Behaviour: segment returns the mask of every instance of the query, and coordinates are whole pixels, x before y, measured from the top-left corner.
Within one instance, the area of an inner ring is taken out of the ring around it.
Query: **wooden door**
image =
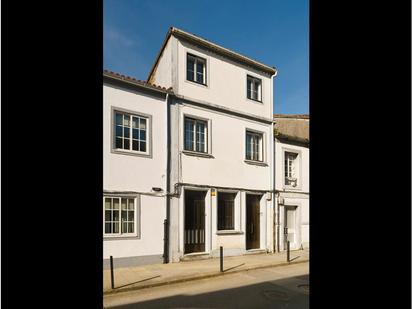
[[[184,254],[195,252],[205,252],[205,191],[191,191],[187,190],[185,193],[185,210],[184,214],[185,218],[184,239]]]
[[[246,197],[246,250],[253,249],[260,249],[260,203],[261,195],[251,195],[247,194]]]

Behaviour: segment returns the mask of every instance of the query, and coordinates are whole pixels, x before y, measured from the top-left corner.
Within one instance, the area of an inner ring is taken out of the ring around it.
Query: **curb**
[[[228,274],[232,274],[247,271],[258,269],[269,268],[273,267],[284,266],[309,262],[309,259],[303,259],[305,260],[278,263],[274,264],[270,264],[260,265],[250,267],[243,269],[236,270],[228,272],[212,272],[200,275],[176,279],[160,282],[138,286],[125,288],[122,288],[118,290],[111,290],[103,291],[103,296],[107,296],[120,293],[149,288],[180,283],[191,281],[199,280],[209,278],[223,276]]]

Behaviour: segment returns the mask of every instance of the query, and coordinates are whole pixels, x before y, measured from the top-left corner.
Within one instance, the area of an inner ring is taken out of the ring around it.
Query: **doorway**
[[[185,219],[184,234],[184,252],[185,254],[197,252],[205,252],[205,201],[206,191],[199,191],[185,190],[184,205],[184,215]]]
[[[287,241],[291,242],[290,243],[290,248],[292,249],[296,249],[297,245],[297,225],[296,214],[297,206],[284,206],[284,247],[286,251],[287,249]]]
[[[246,250],[255,249],[260,249],[260,202],[262,195],[246,194]]]

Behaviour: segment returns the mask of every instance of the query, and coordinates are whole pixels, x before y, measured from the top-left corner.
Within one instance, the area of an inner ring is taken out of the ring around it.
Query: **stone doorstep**
[[[260,265],[253,266],[245,268],[222,273],[218,271],[209,272],[198,275],[190,275],[181,277],[177,279],[171,279],[159,282],[153,283],[142,284],[138,286],[132,286],[113,290],[109,289],[103,291],[103,295],[109,295],[136,290],[161,286],[166,285],[198,280],[214,277],[221,276],[228,274],[232,274],[246,271],[258,269],[275,267],[308,262],[310,260],[307,258],[305,259],[301,259],[296,261],[276,263]]]

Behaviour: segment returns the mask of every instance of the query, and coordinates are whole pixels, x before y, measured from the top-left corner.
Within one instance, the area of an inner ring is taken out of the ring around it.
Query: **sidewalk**
[[[120,292],[152,287],[217,276],[260,268],[272,267],[305,262],[309,261],[309,250],[298,250],[290,252],[290,257],[292,261],[289,264],[286,260],[286,252],[270,254],[252,254],[230,257],[224,257],[223,273],[220,272],[220,258],[212,258],[203,260],[187,261],[176,263],[147,265],[134,267],[116,268],[116,261],[114,258],[114,285],[115,289],[111,290],[110,269],[103,271],[103,291],[104,295]]]

